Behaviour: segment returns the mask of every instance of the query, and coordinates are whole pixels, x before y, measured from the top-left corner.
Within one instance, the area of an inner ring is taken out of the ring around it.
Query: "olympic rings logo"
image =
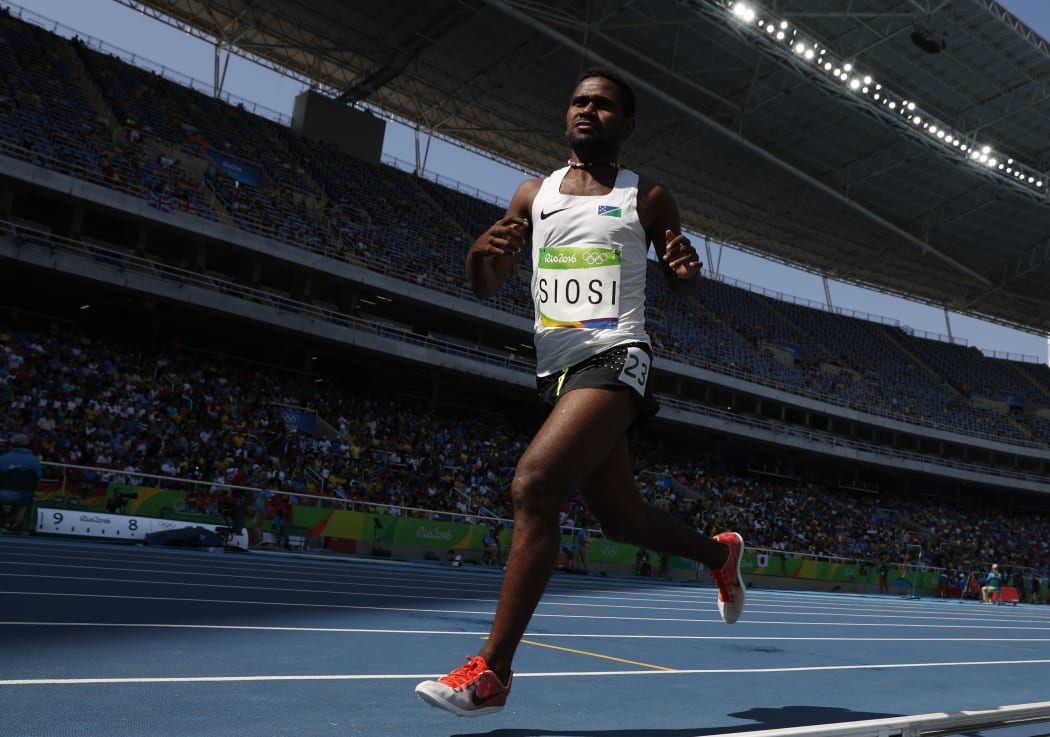
[[[581,255],[584,262],[592,266],[599,266],[603,265],[608,261],[613,258],[613,254],[604,250],[603,252],[587,252]]]

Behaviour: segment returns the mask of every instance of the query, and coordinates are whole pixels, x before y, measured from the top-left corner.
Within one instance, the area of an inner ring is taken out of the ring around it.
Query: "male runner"
[[[546,419],[518,462],[511,486],[514,513],[513,538],[493,627],[479,654],[441,679],[419,683],[415,693],[428,702],[462,716],[476,716],[501,710],[511,689],[512,659],[555,566],[560,546],[559,508],[577,490],[609,538],[697,560],[710,568],[719,590],[718,606],[726,623],[736,622],[744,608],[745,594],[739,571],[743,542],[740,534],[726,531],[711,539],[645,502],[634,484],[626,431],[654,416],[658,407],[649,390],[652,349],[644,325],[647,252],[652,243],[673,293],[687,295],[697,291],[702,263],[681,230],[677,204],[668,189],[619,166],[619,151],[635,128],[635,96],[627,82],[613,70],[592,67],[581,76],[570,98],[565,131],[571,153],[567,166],[542,179],[527,180],[518,187],[504,217],[481,235],[468,252],[466,270],[473,290],[480,299],[492,297],[507,278],[527,240],[531,240],[538,388]]]

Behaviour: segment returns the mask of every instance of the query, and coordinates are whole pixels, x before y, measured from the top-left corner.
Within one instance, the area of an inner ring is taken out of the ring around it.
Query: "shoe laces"
[[[483,657],[479,656],[466,656],[467,663],[454,670],[447,675],[438,680],[452,689],[458,689],[462,687],[473,680],[479,675],[489,669],[487,663]]]

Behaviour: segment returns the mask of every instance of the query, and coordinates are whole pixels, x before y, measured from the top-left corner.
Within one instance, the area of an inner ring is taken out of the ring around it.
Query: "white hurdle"
[[[1010,705],[987,709],[934,713],[899,717],[765,730],[727,733],[719,735],[704,735],[709,737],[937,737],[981,730],[1020,726],[1050,721],[1050,702],[1037,702],[1028,704]]]

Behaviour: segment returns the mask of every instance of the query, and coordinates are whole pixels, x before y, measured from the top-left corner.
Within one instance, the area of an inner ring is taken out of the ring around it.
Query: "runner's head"
[[[581,162],[595,164],[616,162],[620,146],[631,134],[635,127],[635,96],[631,87],[621,75],[609,68],[591,67],[581,74],[571,96],[566,117],[566,136],[570,146]]]

